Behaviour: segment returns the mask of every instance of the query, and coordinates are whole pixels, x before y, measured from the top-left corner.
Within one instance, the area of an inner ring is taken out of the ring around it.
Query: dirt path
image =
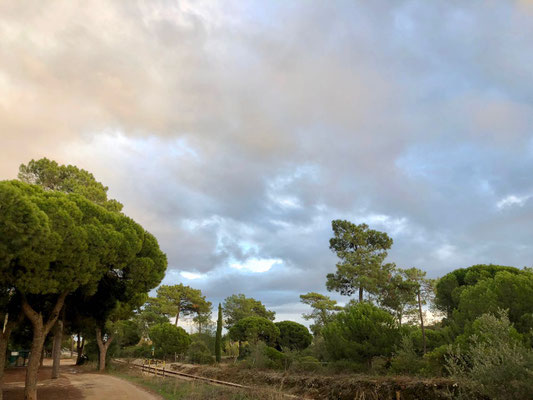
[[[116,377],[107,375],[86,373],[80,374],[65,373],[64,376],[69,380],[71,385],[80,391],[84,400],[100,400],[104,399],[123,400],[160,400],[161,398],[131,383]]]
[[[61,377],[55,380],[50,379],[52,369],[46,365],[40,369],[38,387],[38,400],[161,400],[161,397],[151,393],[129,382],[109,375],[92,373],[86,373],[74,366],[67,360],[62,360]],[[4,389],[4,400],[23,400],[25,368],[16,368],[6,370]]]

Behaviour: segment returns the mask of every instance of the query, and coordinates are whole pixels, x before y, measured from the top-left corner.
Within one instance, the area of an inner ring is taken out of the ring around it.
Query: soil
[[[104,399],[123,400],[160,400],[162,398],[131,383],[109,375],[85,372],[83,368],[74,366],[72,360],[62,360],[61,373],[58,379],[51,380],[51,366],[48,359],[44,366],[40,368],[37,391],[39,400],[100,400]],[[24,400],[25,367],[18,367],[6,369],[4,379],[4,400]]]

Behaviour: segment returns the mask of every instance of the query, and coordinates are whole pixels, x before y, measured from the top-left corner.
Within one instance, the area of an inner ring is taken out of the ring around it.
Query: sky
[[[328,248],[332,219],[345,219],[387,232],[395,241],[387,259],[401,267],[419,267],[434,279],[454,269],[480,263],[533,266],[533,47],[533,3],[529,1],[287,1],[51,1],[0,1],[0,179],[15,179],[20,164],[43,157],[89,170],[109,188],[109,196],[124,203],[124,211],[155,235],[170,261],[164,284],[183,283],[201,289],[214,304],[236,292],[257,298],[277,313],[277,320],[299,320],[308,307],[299,303],[299,294],[315,291],[326,294],[325,275],[335,271],[336,257]],[[328,293],[344,303],[348,298]]]

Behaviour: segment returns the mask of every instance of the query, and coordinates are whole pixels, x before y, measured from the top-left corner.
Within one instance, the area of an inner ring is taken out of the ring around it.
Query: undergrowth
[[[209,400],[213,399],[228,400],[274,400],[283,399],[282,395],[266,391],[254,390],[252,394],[250,390],[231,388],[212,385],[196,381],[185,381],[170,377],[170,378],[157,377],[152,375],[144,375],[140,372],[124,366],[119,366],[113,365],[107,370],[110,374],[124,379],[155,392],[167,400]]]

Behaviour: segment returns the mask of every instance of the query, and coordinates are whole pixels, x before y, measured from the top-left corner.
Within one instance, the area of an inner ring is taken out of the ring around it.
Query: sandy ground
[[[74,366],[72,360],[62,360],[61,375],[59,379],[52,380],[50,362],[45,362],[45,366],[40,369],[38,388],[38,400],[79,400],[83,399],[90,400],[161,400],[161,398],[131,383],[109,375],[83,372],[80,368]],[[6,370],[4,389],[4,400],[23,400],[25,368],[15,368]]]

